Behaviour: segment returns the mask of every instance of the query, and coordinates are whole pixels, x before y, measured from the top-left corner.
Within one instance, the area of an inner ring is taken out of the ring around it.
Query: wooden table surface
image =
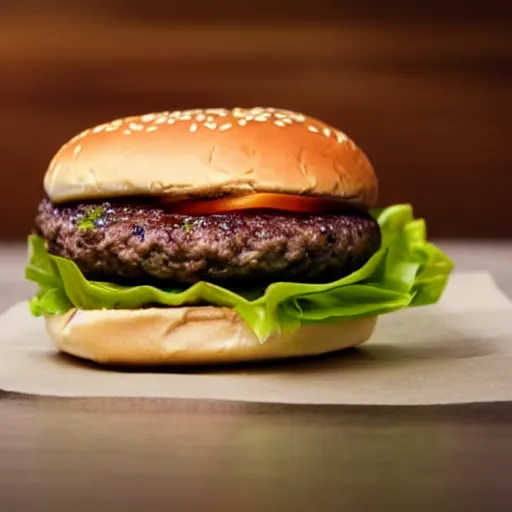
[[[121,510],[277,511],[438,510],[510,510],[512,502],[512,403],[474,404],[459,406],[401,407],[287,406],[216,402],[136,399],[55,399],[0,393],[0,511]],[[512,244],[442,243],[443,247],[453,256],[459,270],[490,270],[506,293],[512,297]],[[24,251],[17,246],[0,249],[0,309],[29,296],[33,287],[23,282]]]

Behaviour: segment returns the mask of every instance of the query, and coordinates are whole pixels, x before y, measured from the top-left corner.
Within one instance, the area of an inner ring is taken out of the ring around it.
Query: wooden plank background
[[[357,2],[258,2],[241,6],[239,2],[226,2],[221,9],[211,2],[181,3],[161,1],[148,2],[112,0],[47,1],[24,0],[0,4],[0,110],[0,146],[3,193],[0,203],[0,239],[20,239],[31,229],[34,210],[42,192],[41,181],[50,158],[62,143],[85,127],[126,114],[208,106],[265,105],[295,109],[320,117],[346,131],[364,148],[377,169],[381,184],[381,204],[402,201],[413,202],[419,215],[426,216],[432,237],[512,237],[512,179],[510,150],[512,131],[512,33],[509,29],[511,7],[507,1],[489,1],[476,7],[473,2],[447,2],[441,9],[430,3],[387,1],[377,8],[371,0]]]

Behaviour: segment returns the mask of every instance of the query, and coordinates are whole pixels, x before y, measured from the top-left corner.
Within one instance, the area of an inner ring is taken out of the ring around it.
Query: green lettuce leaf
[[[46,250],[44,240],[34,234],[28,238],[29,260],[26,270],[26,278],[38,284],[40,288],[30,302],[31,313],[36,316],[61,314],[72,308],[87,309],[134,309],[150,305],[175,306],[209,304],[234,308],[262,341],[272,332],[298,328],[302,325],[343,320],[389,313],[406,307],[433,304],[441,297],[453,267],[451,260],[438,248],[426,240],[426,229],[424,220],[414,218],[411,205],[403,204],[372,211],[380,226],[382,235],[381,248],[362,268],[343,278],[326,284],[309,284],[285,282],[273,283],[263,290],[235,291],[205,282],[200,282],[185,289],[161,289],[151,286],[123,286],[102,282],[88,281],[71,260],[49,254]]]

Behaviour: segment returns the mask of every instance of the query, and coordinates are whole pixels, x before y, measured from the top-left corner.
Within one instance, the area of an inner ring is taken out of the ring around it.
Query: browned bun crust
[[[286,334],[273,334],[267,339],[260,342],[246,323],[231,308],[207,307],[157,308],[134,310],[72,310],[62,315],[45,317],[46,327],[52,340],[62,352],[102,364],[117,365],[189,365],[230,363],[269,360],[317,355],[338,351],[361,344],[370,338],[376,325],[377,317],[364,318],[335,323],[304,326],[297,331]]]
[[[82,132],[62,147],[51,162],[44,179],[44,188],[54,203],[75,200],[147,195],[184,197],[234,195],[255,192],[267,192],[336,197],[356,206],[367,208],[375,204],[378,192],[377,180],[373,167],[363,152],[342,132],[316,119],[297,113],[284,110],[263,108],[240,109],[213,109],[158,113],[119,119]]]

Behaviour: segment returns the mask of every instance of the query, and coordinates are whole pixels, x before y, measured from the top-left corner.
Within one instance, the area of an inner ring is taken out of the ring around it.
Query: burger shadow
[[[372,360],[371,356],[367,355],[365,351],[357,348],[350,348],[342,351],[324,354],[267,361],[235,362],[210,364],[198,364],[178,365],[174,364],[162,365],[145,365],[141,366],[133,365],[102,363],[81,359],[72,355],[61,352],[46,354],[46,357],[58,364],[72,365],[88,370],[141,374],[147,373],[176,374],[238,373],[243,372],[260,373],[280,371],[292,371],[303,368],[305,370],[310,369],[316,365],[332,366]]]
[[[142,366],[118,364],[108,364],[84,360],[69,354],[59,352],[47,354],[48,358],[58,365],[69,365],[89,371],[108,372],[122,374],[179,374],[183,375],[230,374],[273,374],[277,373],[290,374],[315,371],[357,366],[374,361],[374,357],[364,349],[354,348],[349,348],[342,351],[325,354],[266,361],[237,362],[209,364],[169,365],[146,365]]]
[[[71,364],[90,370],[140,374],[181,374],[185,375],[224,374],[287,374],[292,375],[322,371],[360,371],[364,369],[377,370],[385,368],[394,368],[415,363],[430,361],[457,360],[487,356],[497,352],[497,347],[488,341],[482,340],[474,333],[460,329],[448,323],[441,328],[448,334],[443,338],[431,338],[427,332],[408,343],[403,342],[403,338],[398,331],[396,340],[377,334],[364,344],[336,352],[325,354],[269,361],[238,362],[210,365],[205,364],[189,365],[168,365],[140,366],[101,364],[84,360],[62,353],[56,353],[51,356],[60,363]]]

